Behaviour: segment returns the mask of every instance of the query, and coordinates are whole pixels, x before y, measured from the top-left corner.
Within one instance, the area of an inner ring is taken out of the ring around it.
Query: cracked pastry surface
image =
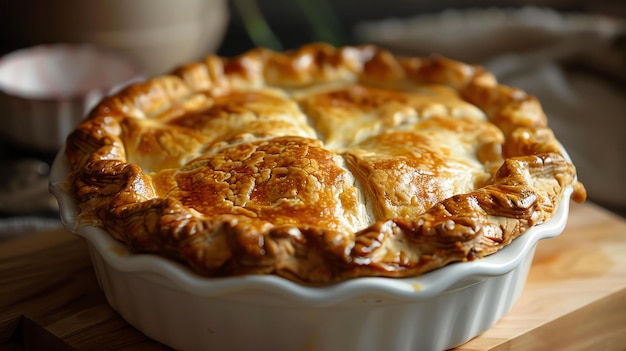
[[[67,139],[66,152],[72,168],[67,183],[80,208],[80,221],[100,225],[135,252],[154,252],[186,263],[200,275],[217,276],[248,274],[273,274],[304,283],[326,284],[363,276],[401,277],[418,275],[453,262],[477,259],[492,254],[532,227],[550,220],[568,187],[574,187],[573,200],[584,201],[585,192],[535,98],[515,88],[499,85],[493,75],[478,67],[440,57],[418,58],[396,57],[381,48],[369,45],[337,48],[322,44],[311,44],[283,54],[259,48],[230,59],[213,56],[182,66],[170,74],[131,86],[103,100]]]

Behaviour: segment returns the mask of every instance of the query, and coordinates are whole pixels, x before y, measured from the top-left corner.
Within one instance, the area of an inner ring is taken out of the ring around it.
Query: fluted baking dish
[[[51,187],[60,200],[61,215],[68,229],[87,240],[100,283],[110,303],[127,321],[152,338],[180,350],[438,350],[458,346],[491,326],[509,310],[521,293],[538,239],[558,235],[566,224],[568,200],[584,201],[584,187],[577,181],[575,168],[553,133],[537,99],[515,88],[502,85],[485,69],[441,57],[405,58],[371,45],[337,48],[320,43],[281,53],[258,48],[230,59],[211,55],[201,61],[184,65],[169,74],[136,84],[102,100],[67,139],[65,149],[54,164]]]
[[[86,239],[99,283],[109,303],[129,323],[153,339],[179,350],[248,350],[252,349],[291,350],[442,350],[460,345],[491,327],[509,311],[522,292],[538,240],[558,236],[566,226],[571,186],[564,193],[564,198],[551,220],[533,228],[496,253],[476,261],[451,264],[417,277],[399,279],[389,278],[358,278],[325,287],[308,287],[280,277],[257,275],[216,278],[201,277],[182,264],[151,254],[133,254],[101,228],[77,221],[78,212],[74,199],[63,187],[69,171],[68,162],[62,150],[52,166],[51,189],[59,201],[62,221],[68,230]]]

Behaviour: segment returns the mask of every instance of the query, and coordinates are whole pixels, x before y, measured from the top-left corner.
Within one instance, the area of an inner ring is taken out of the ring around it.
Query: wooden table
[[[569,222],[565,232],[555,239],[544,240],[539,243],[527,283],[520,299],[509,313],[493,327],[481,335],[461,346],[456,350],[537,350],[541,349],[626,350],[626,220],[592,204],[572,205]],[[37,350],[99,350],[105,344],[108,350],[167,350],[168,348],[149,339],[125,322],[107,303],[98,286],[84,241],[62,230],[58,230],[29,236],[0,245],[0,350],[32,349]]]

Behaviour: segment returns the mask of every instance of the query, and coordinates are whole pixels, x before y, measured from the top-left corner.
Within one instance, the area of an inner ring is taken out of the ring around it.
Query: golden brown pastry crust
[[[574,201],[584,201],[585,191],[548,125],[538,100],[520,90],[498,84],[493,76],[481,68],[440,57],[402,59],[374,46],[336,48],[322,44],[313,44],[282,54],[260,48],[231,59],[209,56],[203,61],[184,65],[169,75],[134,85],[102,101],[68,138],[66,150],[72,169],[68,182],[80,208],[80,220],[100,225],[135,252],[157,252],[186,262],[202,275],[275,274],[301,282],[329,283],[362,276],[414,276],[453,262],[476,259],[497,251],[530,228],[551,219],[567,186],[574,186]]]

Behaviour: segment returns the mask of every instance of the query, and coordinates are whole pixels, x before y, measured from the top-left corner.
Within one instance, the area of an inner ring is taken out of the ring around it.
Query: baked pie
[[[80,222],[99,225],[134,252],[156,253],[184,262],[201,275],[273,274],[303,283],[326,284],[363,276],[405,277],[418,275],[453,262],[472,260],[494,253],[530,228],[550,220],[568,187],[574,187],[573,200],[584,202],[585,190],[577,180],[575,169],[554,135],[536,98],[516,88],[499,85],[493,75],[479,67],[436,56],[425,58],[397,57],[373,45],[335,48],[324,44],[310,44],[284,54],[257,48],[232,59],[210,55],[202,61],[183,65],[168,75],[132,85],[102,101],[68,138],[65,151],[72,168],[66,184],[78,203]]]

